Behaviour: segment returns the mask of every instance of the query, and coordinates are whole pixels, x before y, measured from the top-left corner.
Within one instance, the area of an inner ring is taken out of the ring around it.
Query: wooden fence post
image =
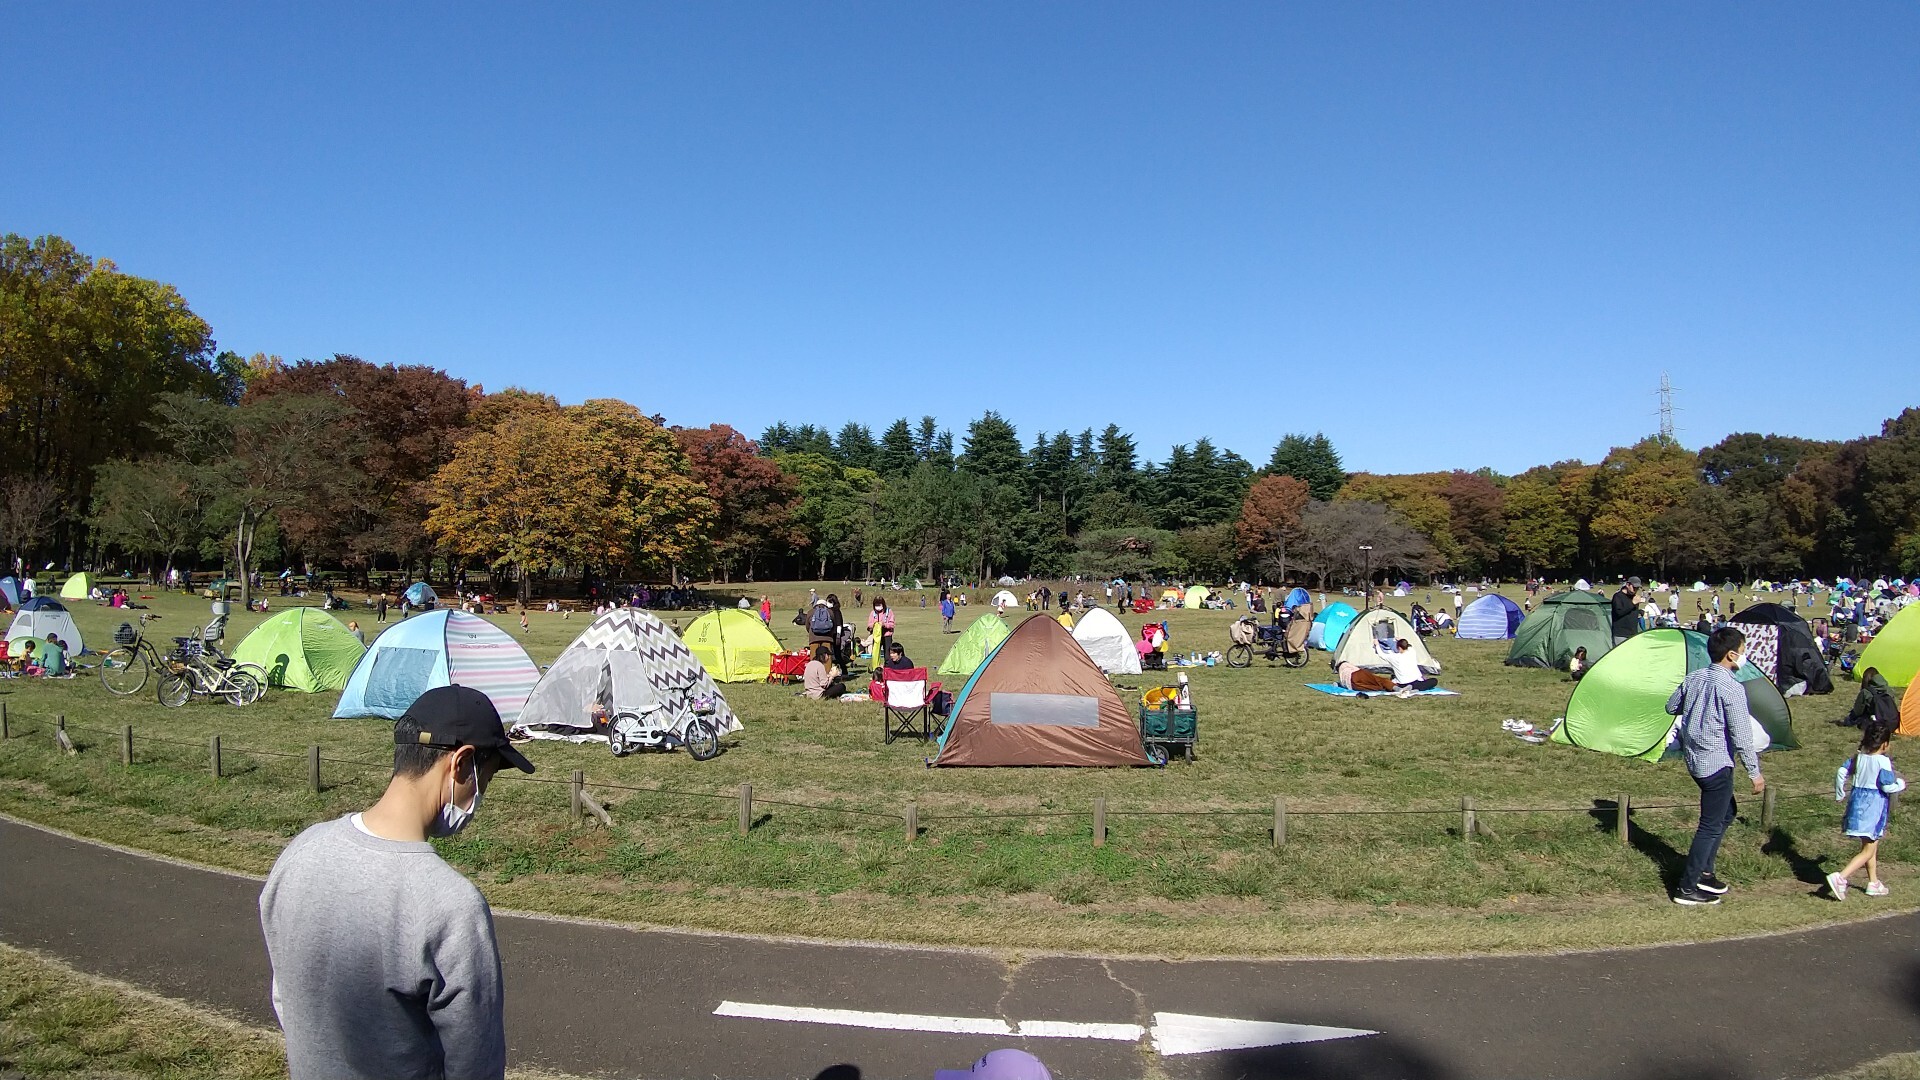
[[[121,741],[121,754],[123,767],[130,767],[133,761],[133,728],[131,724],[123,725]]]
[[[321,748],[318,744],[309,746],[308,763],[308,776],[310,788],[313,793],[320,793],[322,789],[321,758]]]
[[[1763,829],[1771,830],[1777,822],[1777,789],[1769,784],[1762,792],[1762,819],[1761,824]]]
[[[1623,847],[1630,844],[1630,817],[1631,809],[1630,796],[1624,793],[1617,795],[1616,827],[1618,841]]]
[[[0,701],[0,742],[10,738],[9,723],[6,703]]]
[[[1094,799],[1093,808],[1093,846],[1098,847],[1104,847],[1107,841],[1106,814],[1106,801],[1104,797],[1099,797]]]
[[[1460,801],[1461,817],[1461,832],[1464,839],[1471,841],[1477,829],[1477,816],[1475,810],[1475,800],[1470,796],[1462,796]]]
[[[223,776],[221,738],[218,734],[212,734],[209,742],[210,770],[212,776],[217,779]]]
[[[911,801],[906,804],[904,815],[905,841],[910,844],[916,842],[919,829],[917,803]]]
[[[576,769],[572,773],[570,785],[570,814],[573,821],[576,825],[583,822],[584,804],[582,797],[584,788],[584,771]]]
[[[737,826],[740,836],[747,836],[752,826],[753,816],[753,792],[751,783],[742,783],[739,788],[738,801],[738,817]]]
[[[1287,803],[1284,796],[1276,796],[1274,800],[1272,836],[1272,844],[1276,849],[1287,844]]]

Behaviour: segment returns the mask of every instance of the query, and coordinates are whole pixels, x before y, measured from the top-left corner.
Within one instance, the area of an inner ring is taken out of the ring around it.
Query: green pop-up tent
[[[979,616],[958,639],[938,669],[938,674],[952,676],[969,676],[980,667],[985,659],[1011,632],[1004,618],[998,615],[989,613]]]
[[[1579,681],[1567,706],[1565,721],[1553,732],[1553,741],[1655,762],[1665,754],[1676,718],[1665,711],[1666,702],[1688,673],[1708,666],[1707,636],[1693,630],[1659,629],[1641,633],[1614,648]],[[1751,663],[1743,663],[1734,675],[1746,691],[1757,749],[1798,749],[1787,704],[1771,680]]]
[[[85,600],[89,598],[93,585],[90,575],[84,572],[80,572],[69,576],[63,584],[59,594],[60,598],[65,599]]]
[[[1515,632],[1506,663],[1510,666],[1565,669],[1577,648],[1586,647],[1588,664],[1596,662],[1612,648],[1610,599],[1597,593],[1576,590],[1552,594],[1542,599],[1538,608],[1524,619]]]
[[[1863,650],[1855,667],[1857,672],[1872,667],[1893,687],[1907,686],[1920,680],[1915,677],[1920,674],[1920,604],[1910,604],[1897,612]]]
[[[366,649],[347,627],[321,609],[304,607],[285,610],[260,623],[234,650],[233,660],[258,664],[269,672],[269,686],[313,693],[341,690]]]

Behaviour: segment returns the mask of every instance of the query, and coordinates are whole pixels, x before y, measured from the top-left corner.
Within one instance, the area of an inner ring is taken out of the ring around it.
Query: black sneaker
[[[1701,878],[1696,887],[1701,891],[1718,896],[1726,894],[1729,890],[1729,886],[1712,873],[1708,873]]]
[[[1717,895],[1701,891],[1696,888],[1686,888],[1675,892],[1672,896],[1672,901],[1677,904],[1685,906],[1701,906],[1716,905],[1721,903],[1721,898]]]

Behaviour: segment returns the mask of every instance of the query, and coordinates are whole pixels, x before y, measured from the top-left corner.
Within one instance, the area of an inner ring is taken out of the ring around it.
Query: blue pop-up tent
[[[1309,647],[1329,651],[1334,651],[1359,613],[1345,602],[1334,602],[1315,616],[1310,628],[1307,643]]]
[[[1456,638],[1470,640],[1508,640],[1513,638],[1524,616],[1519,605],[1498,593],[1488,593],[1465,607],[1460,616],[1456,634]]]

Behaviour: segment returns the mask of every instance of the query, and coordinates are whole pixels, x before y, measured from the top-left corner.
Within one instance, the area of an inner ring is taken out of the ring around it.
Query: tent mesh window
[[[1568,629],[1578,630],[1597,631],[1604,629],[1597,612],[1580,608],[1574,608],[1567,611],[1563,618],[1563,626]]]
[[[1099,726],[1099,702],[1092,697],[1077,695],[994,692],[989,697],[990,724],[1009,725],[1094,728]]]
[[[376,656],[364,692],[364,703],[367,708],[405,710],[428,688],[438,653],[430,649],[386,647]]]

